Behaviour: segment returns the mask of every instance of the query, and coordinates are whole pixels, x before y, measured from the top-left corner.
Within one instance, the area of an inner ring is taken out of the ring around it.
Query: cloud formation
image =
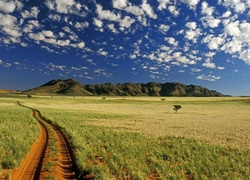
[[[195,0],[182,0],[178,1],[162,0],[153,1],[145,0],[138,1],[122,0],[114,0],[107,2],[99,1],[101,0],[84,2],[77,0],[48,0],[40,2],[41,4],[29,6],[28,1],[10,0],[2,0],[0,3],[0,46],[11,48],[20,47],[30,48],[37,47],[44,50],[52,54],[68,54],[72,53],[76,58],[81,58],[81,62],[92,64],[97,64],[99,61],[102,67],[105,62],[107,66],[118,67],[121,59],[129,63],[134,72],[140,68],[148,72],[150,77],[154,78],[167,78],[163,76],[172,69],[181,68],[175,72],[195,74],[195,79],[201,80],[216,81],[222,79],[217,75],[213,75],[213,73],[222,72],[227,70],[224,65],[227,61],[219,58],[225,56],[229,58],[244,62],[246,65],[250,65],[250,27],[249,16],[250,2],[243,0],[221,0],[214,2]],[[112,73],[108,73],[108,69],[96,68],[96,74],[112,77]],[[65,67],[49,65],[56,70],[63,70],[68,69]],[[204,74],[197,76],[197,73],[205,71],[206,69],[212,73],[208,75]],[[79,69],[74,66],[71,71]]]

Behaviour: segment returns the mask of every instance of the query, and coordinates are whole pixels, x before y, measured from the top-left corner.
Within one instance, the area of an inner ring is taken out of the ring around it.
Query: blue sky
[[[130,82],[134,83],[161,82],[180,82],[186,84],[197,84],[229,95],[250,95],[250,7],[250,0],[221,0],[215,1],[189,0],[104,0],[19,0],[0,0],[0,89],[16,89],[23,90],[41,85],[52,79],[59,79],[73,78],[84,84],[111,83],[121,83]]]

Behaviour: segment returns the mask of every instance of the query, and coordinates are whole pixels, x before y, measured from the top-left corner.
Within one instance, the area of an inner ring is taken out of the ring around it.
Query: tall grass
[[[19,166],[22,159],[24,159],[26,155],[29,151],[31,146],[39,136],[39,126],[37,122],[32,118],[30,110],[25,109],[19,106],[14,104],[14,101],[8,102],[1,101],[0,106],[0,165],[1,169],[11,169]]]
[[[167,99],[163,102],[154,98],[151,102],[151,98],[133,99],[108,99],[103,100],[99,97],[92,98],[80,98],[58,97],[50,98],[46,97],[40,98],[34,98],[28,100],[22,99],[23,103],[28,106],[33,107],[41,111],[42,115],[59,125],[70,137],[76,153],[77,163],[83,175],[90,174],[94,174],[99,179],[247,179],[250,175],[250,166],[249,135],[250,131],[248,109],[250,104],[243,101],[232,98],[233,102],[229,98],[223,99],[215,99],[187,98],[183,99],[173,98]],[[180,104],[184,106],[176,115],[172,108],[172,104]]]
[[[166,136],[155,138],[150,138],[149,136],[138,133],[119,131],[106,127],[94,125],[90,125],[88,121],[97,121],[103,119],[122,121],[130,117],[117,114],[110,114],[97,112],[79,111],[56,110],[48,109],[42,109],[42,114],[58,124],[71,136],[77,155],[77,163],[81,168],[83,174],[92,173],[101,179],[107,179],[111,178],[120,179],[209,179],[244,179],[250,176],[250,152],[247,150],[242,150],[211,145],[207,144],[203,142],[182,137],[172,137]]]

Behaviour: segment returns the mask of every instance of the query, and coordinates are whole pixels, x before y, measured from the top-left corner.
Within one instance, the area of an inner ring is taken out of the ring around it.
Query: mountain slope
[[[163,83],[159,83],[151,82],[145,84],[141,83],[131,84],[133,83],[115,84],[108,83],[102,84],[89,85],[84,85],[78,82],[73,79],[67,79],[65,80],[59,79],[57,80],[52,80],[43,85],[29,90],[23,91],[23,93],[32,94],[48,94],[53,95],[57,94],[66,95],[73,95],[77,96],[82,95],[87,95],[116,96],[195,96],[199,97],[206,96],[224,96],[224,95],[216,91],[208,89],[204,87],[195,85],[187,85],[175,82],[170,83],[170,82]]]

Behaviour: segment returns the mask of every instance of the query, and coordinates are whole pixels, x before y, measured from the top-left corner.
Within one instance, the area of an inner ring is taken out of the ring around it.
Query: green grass
[[[246,111],[250,104],[242,100],[230,99],[205,99],[199,98],[195,99],[191,98],[167,98],[166,101],[161,101],[160,98],[139,99],[116,99],[107,97],[104,101],[100,98],[86,98],[56,97],[52,98],[46,97],[37,97],[29,99],[21,99],[25,105],[35,108],[41,111],[42,115],[58,125],[70,136],[73,148],[75,149],[77,160],[77,164],[83,174],[93,173],[99,179],[213,179],[247,179],[250,175],[250,152],[246,144],[241,145],[239,141],[242,137],[249,138],[249,117]],[[168,135],[158,135],[151,138],[152,134],[156,133],[162,125],[166,126],[165,131],[178,132],[175,136]],[[172,106],[173,104],[179,104],[184,107],[175,115]],[[229,137],[235,138],[235,134],[230,134],[233,127],[237,136],[234,143],[231,143]],[[197,138],[190,138],[194,136],[186,136],[185,132],[191,132],[193,131],[197,134]],[[208,139],[201,138],[207,128]],[[187,127],[189,123],[194,123],[192,127]],[[217,142],[229,143],[221,145]],[[143,125],[138,131],[138,125]],[[144,123],[147,130],[144,131]],[[229,125],[224,127],[221,125]]]
[[[250,152],[247,150],[242,150],[210,145],[200,141],[178,137],[168,137],[150,138],[149,136],[138,133],[118,131],[106,127],[89,125],[87,121],[97,121],[101,119],[117,119],[117,121],[121,121],[127,118],[116,114],[110,114],[104,113],[103,115],[99,112],[75,111],[42,109],[42,114],[58,124],[71,136],[77,154],[77,163],[81,168],[83,173],[92,173],[101,179],[115,178],[116,179],[146,179],[150,177],[156,177],[162,179],[236,179],[244,179],[250,176]]]
[[[31,144],[35,142],[39,135],[39,127],[37,122],[32,117],[30,111],[14,104],[14,102],[10,103],[10,102],[1,101],[0,106],[0,167],[3,169],[11,169],[16,167],[20,165],[21,160],[26,156],[27,152],[29,152]]]

